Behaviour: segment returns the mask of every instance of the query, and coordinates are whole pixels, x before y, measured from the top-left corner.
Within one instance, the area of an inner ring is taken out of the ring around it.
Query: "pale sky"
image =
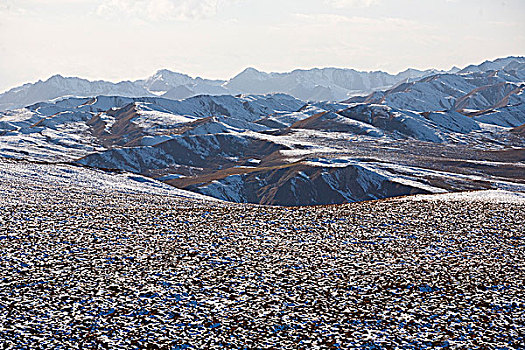
[[[54,74],[115,81],[142,79],[163,68],[202,77],[228,79],[249,66],[266,71],[289,71],[296,68],[339,67],[363,70],[381,70],[396,73],[410,67],[422,69],[431,68],[446,69],[510,55],[525,56],[525,0],[148,0],[0,0],[0,91],[25,83],[47,78]]]

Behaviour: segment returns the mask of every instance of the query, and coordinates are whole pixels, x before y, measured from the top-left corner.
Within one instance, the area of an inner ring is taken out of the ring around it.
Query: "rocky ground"
[[[5,348],[122,349],[212,349],[216,348],[283,349],[359,348],[364,349],[423,348],[516,349],[525,347],[525,204],[476,201],[426,201],[390,200],[338,206],[287,208],[235,205],[169,196],[64,186],[59,183],[39,185],[30,180],[12,179],[0,183],[0,342]]]

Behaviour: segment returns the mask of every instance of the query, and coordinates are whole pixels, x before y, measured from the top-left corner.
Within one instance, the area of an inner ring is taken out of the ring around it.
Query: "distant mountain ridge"
[[[458,73],[466,73],[479,72],[493,70],[502,70],[508,68],[513,68],[513,62],[520,62],[523,64],[525,61],[525,57],[521,56],[510,56],[508,57],[498,58],[492,61],[488,60],[478,65],[470,65],[458,71]]]
[[[363,72],[345,68],[317,68],[306,70],[296,70],[285,73],[267,73],[252,68],[248,68],[229,80],[211,80],[162,69],[146,79],[133,81],[124,81],[116,83],[101,80],[93,81],[76,77],[65,77],[57,74],[44,81],[24,84],[0,94],[0,111],[21,108],[36,103],[67,97],[92,97],[100,95],[134,97],[161,96],[170,99],[178,100],[200,95],[223,95],[284,93],[306,101],[336,101],[345,99],[357,94],[364,94],[402,82],[409,81],[439,72],[435,70],[426,70],[408,69],[395,75],[380,71]]]
[[[381,71],[367,72],[360,72],[352,69],[330,68],[316,68],[308,70],[297,70],[287,73],[269,73],[261,72],[253,68],[248,68],[224,84],[225,87],[232,91],[254,94],[273,92],[279,92],[286,93],[303,100],[324,101],[335,101],[343,99],[351,93],[369,91],[390,86],[399,82],[421,77],[435,73],[435,69],[423,71],[413,69],[409,69],[396,75],[392,75]]]
[[[0,95],[0,110],[14,109],[24,107],[36,103],[50,101],[59,98],[70,97],[89,97],[102,94],[123,96],[127,97],[154,96],[149,91],[134,82],[126,81],[115,83],[100,80],[94,81],[73,77],[64,77],[57,74],[44,81],[39,81],[35,83],[29,83],[12,89]]]

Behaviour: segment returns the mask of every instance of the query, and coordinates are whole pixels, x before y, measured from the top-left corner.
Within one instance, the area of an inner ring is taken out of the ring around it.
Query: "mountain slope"
[[[515,127],[525,123],[525,116],[522,112],[525,101],[525,58],[521,57],[516,58],[513,57],[492,62],[486,62],[478,66],[472,66],[455,74],[437,74],[412,82],[398,84],[387,90],[373,93],[365,97],[356,97],[348,99],[347,103],[363,102],[367,103],[384,104],[397,109],[405,109],[425,113],[445,111],[458,112],[481,122],[508,127]],[[493,68],[502,68],[494,71]]]

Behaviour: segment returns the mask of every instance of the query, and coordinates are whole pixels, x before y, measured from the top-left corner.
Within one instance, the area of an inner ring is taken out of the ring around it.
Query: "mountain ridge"
[[[386,87],[407,79],[412,79],[438,72],[434,69],[422,70],[410,68],[396,74],[379,71],[360,71],[350,68],[324,67],[326,68],[297,69],[287,72],[264,72],[252,67],[248,67],[228,80],[208,79],[175,72],[165,68],[144,79],[113,82],[102,80],[90,80],[73,76],[66,77],[60,74],[56,74],[44,80],[23,84],[0,93],[0,111],[25,107],[32,104],[67,97],[92,97],[98,95],[114,95],[130,97],[161,96],[171,99],[183,99],[203,94],[217,95],[236,94],[252,94],[280,92],[289,94],[299,99],[316,101],[329,100],[333,101],[347,99],[351,94],[371,92],[376,89]],[[266,85],[258,89],[253,89],[254,83],[266,81]],[[249,79],[243,79],[248,75]]]

